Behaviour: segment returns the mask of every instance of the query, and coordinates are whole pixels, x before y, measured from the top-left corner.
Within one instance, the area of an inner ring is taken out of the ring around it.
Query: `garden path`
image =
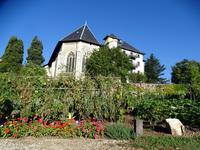
[[[64,139],[48,137],[43,138],[25,137],[27,138],[11,139],[0,139],[0,150],[136,150],[132,147],[129,147],[127,143],[127,141],[107,140],[105,139],[99,140],[95,139]]]

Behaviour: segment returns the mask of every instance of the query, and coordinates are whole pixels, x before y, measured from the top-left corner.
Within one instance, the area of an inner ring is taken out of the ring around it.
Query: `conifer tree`
[[[35,36],[32,41],[31,44],[30,48],[28,50],[27,64],[31,64],[30,63],[37,65],[42,65],[43,61],[44,63],[44,58],[42,54],[43,50],[43,45],[41,41],[39,40],[37,36]]]
[[[9,41],[4,53],[2,57],[2,62],[0,64],[0,72],[17,72],[21,69],[23,60],[23,56],[24,50],[23,41],[19,39],[18,40],[16,36],[12,36]]]
[[[159,58],[158,60],[152,53],[149,58],[147,60],[145,64],[145,74],[147,78],[147,82],[150,83],[165,83],[166,81],[166,79],[161,77],[163,75],[164,75],[163,71],[165,70],[165,66],[160,64]]]

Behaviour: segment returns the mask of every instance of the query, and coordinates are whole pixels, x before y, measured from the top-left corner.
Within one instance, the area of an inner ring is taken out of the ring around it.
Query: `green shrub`
[[[88,117],[92,115],[96,118],[101,119],[105,119],[110,121],[114,121],[118,120],[121,116],[120,110],[124,104],[122,96],[122,86],[120,81],[112,78],[99,76],[94,79],[89,78],[91,77],[86,77],[80,80],[75,80],[74,76],[63,76],[61,75],[53,79],[49,78],[45,75],[43,75],[43,70],[33,66],[28,66],[22,69],[22,73],[26,76],[19,76],[8,74],[0,74],[0,81],[1,85],[0,90],[0,103],[3,108],[0,107],[1,114],[8,117],[12,111],[18,111],[22,117],[27,117],[31,116],[35,114],[42,116],[48,116],[51,120],[60,119],[66,119],[68,113],[75,114],[76,118],[80,119],[85,116]],[[10,111],[5,111],[4,103],[9,101],[12,105],[9,107]],[[33,74],[34,72],[41,75],[37,76],[28,76]],[[34,71],[30,68],[32,67],[37,70]],[[14,104],[19,105],[15,108]]]
[[[186,99],[179,100],[177,99],[172,100],[168,99],[145,99],[139,102],[134,110],[134,114],[140,118],[150,122],[153,126],[154,125],[159,122],[161,122],[168,118],[176,118],[180,119],[183,123],[183,124],[193,126],[199,126],[200,122],[200,102]]]
[[[128,77],[130,83],[142,83],[146,82],[146,78],[145,74],[139,73],[130,73]]]
[[[132,139],[136,136],[135,135],[132,129],[126,125],[121,123],[113,123],[108,125],[107,125],[105,129],[105,133],[104,133],[107,138],[114,139],[123,139],[125,140]]]

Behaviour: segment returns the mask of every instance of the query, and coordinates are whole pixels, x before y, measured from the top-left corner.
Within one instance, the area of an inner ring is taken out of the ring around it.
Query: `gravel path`
[[[136,150],[133,148],[128,146],[128,142],[126,141],[107,140],[103,139],[102,140],[84,139],[69,139],[49,138],[40,138],[26,137],[28,138],[12,139],[0,139],[0,150]]]

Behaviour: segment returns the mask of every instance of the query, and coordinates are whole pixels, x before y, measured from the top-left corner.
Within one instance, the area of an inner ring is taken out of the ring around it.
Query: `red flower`
[[[62,123],[59,121],[54,122],[57,124],[55,125],[60,125]]]
[[[27,123],[28,122],[28,118],[23,118],[23,121]]]
[[[97,124],[97,122],[94,121],[93,124],[95,127]]]
[[[97,134],[94,134],[94,139],[97,139]]]
[[[45,125],[47,125],[47,122],[45,121],[42,123]]]
[[[6,134],[9,134],[10,133],[10,129],[8,128],[6,128],[5,131]]]
[[[82,126],[84,125],[84,121],[83,120],[79,122],[79,125]]]
[[[21,121],[23,119],[21,118],[17,118],[18,121]]]
[[[42,123],[43,121],[43,119],[41,118],[37,120],[37,122]]]

